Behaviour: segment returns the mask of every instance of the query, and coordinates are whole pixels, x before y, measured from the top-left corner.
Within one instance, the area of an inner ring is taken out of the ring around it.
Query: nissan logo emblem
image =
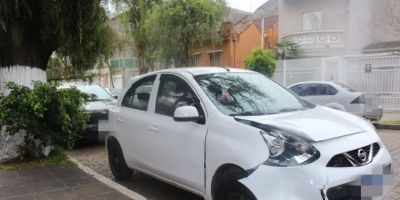
[[[363,149],[359,149],[357,155],[359,159],[363,162],[366,162],[368,157],[367,158],[367,154],[365,150]]]

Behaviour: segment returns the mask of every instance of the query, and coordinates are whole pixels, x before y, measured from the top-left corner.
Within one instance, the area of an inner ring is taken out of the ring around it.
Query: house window
[[[199,53],[195,54],[193,56],[193,66],[200,66],[200,60],[201,54]]]
[[[303,31],[310,31],[321,30],[322,22],[322,12],[320,11],[316,11],[314,12],[310,12],[304,13],[302,18],[303,22],[302,21]]]
[[[219,52],[216,52],[208,54],[210,55],[210,65],[213,66],[220,66],[220,54]]]

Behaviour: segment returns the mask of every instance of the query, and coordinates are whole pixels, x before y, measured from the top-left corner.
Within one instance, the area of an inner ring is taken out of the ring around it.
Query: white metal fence
[[[385,111],[400,111],[400,56],[365,55],[360,56],[332,57],[324,58],[302,59],[279,61],[273,79],[278,82],[286,86],[303,81],[316,81],[320,80],[327,81],[336,81],[344,83],[360,91],[368,93],[373,93],[379,95],[382,100]]]

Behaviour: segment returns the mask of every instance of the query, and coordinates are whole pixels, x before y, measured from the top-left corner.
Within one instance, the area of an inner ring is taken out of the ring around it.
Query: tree
[[[279,59],[283,60],[296,58],[298,55],[298,45],[290,40],[284,39],[283,39],[276,44],[277,48],[277,52],[278,58]]]
[[[104,46],[108,41],[103,37],[108,28],[106,12],[102,6],[102,0],[89,0],[83,1],[77,0],[59,1],[37,0],[17,0],[15,1],[8,0],[0,2],[0,37],[2,41],[0,44],[0,67],[28,66],[45,70],[51,55],[55,50],[60,55],[67,56],[75,70],[80,71],[85,71],[93,67],[103,52]]]
[[[384,0],[386,1],[379,2],[378,11],[377,25],[382,26],[379,28],[382,28],[384,32],[385,31],[389,31],[393,33],[396,37],[400,39],[400,0]]]
[[[0,2],[0,71],[8,68],[15,69],[10,71],[19,71],[21,67],[32,70],[31,68],[41,69],[44,76],[31,77],[27,76],[25,80],[17,79],[20,76],[11,76],[16,80],[9,80],[20,84],[29,83],[30,79],[37,80],[46,81],[45,71],[47,68],[47,64],[51,56],[54,52],[68,59],[74,71],[80,72],[85,71],[95,66],[108,42],[104,36],[109,27],[107,23],[107,16],[105,10],[102,5],[106,0],[54,0],[50,1],[46,0],[6,0]],[[0,129],[0,141],[8,144],[12,146],[16,146],[20,145],[19,136],[13,137],[4,136]],[[8,153],[2,153],[9,150],[4,150],[3,146],[0,150],[0,157],[3,155],[12,157],[17,153],[13,150]]]
[[[275,55],[271,51],[267,50],[264,50],[260,48],[255,48],[252,52],[244,61],[247,70],[248,69],[253,70],[268,76],[268,77],[272,77],[276,67]]]
[[[125,12],[119,16],[123,20],[121,20],[125,26],[125,30],[128,34],[133,39],[133,43],[136,55],[138,62],[139,73],[142,74],[148,72],[149,68],[153,66],[155,60],[154,56],[156,49],[155,44],[151,41],[149,36],[150,34],[148,27],[146,27],[145,22],[151,13],[154,6],[160,4],[163,0],[116,0],[117,6],[121,10]]]
[[[225,11],[225,0],[168,0],[159,5],[155,6],[146,22],[149,32],[153,41],[159,45],[158,50],[159,50],[161,59],[168,64],[172,64],[176,67],[187,66],[191,64],[193,49],[206,43],[217,43],[222,39],[218,33],[224,19]]]

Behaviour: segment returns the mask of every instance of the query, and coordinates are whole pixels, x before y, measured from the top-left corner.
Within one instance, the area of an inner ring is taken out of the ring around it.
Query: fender
[[[206,149],[205,147],[206,155],[205,161],[206,173],[206,199],[212,200],[211,191],[212,181],[215,174],[220,167],[228,164],[237,166],[251,173],[256,168],[267,160],[269,155],[269,150],[262,137],[259,129],[248,125],[237,122],[234,118],[219,118],[219,120],[208,120],[212,125],[208,126],[214,128],[209,129],[206,140]]]

